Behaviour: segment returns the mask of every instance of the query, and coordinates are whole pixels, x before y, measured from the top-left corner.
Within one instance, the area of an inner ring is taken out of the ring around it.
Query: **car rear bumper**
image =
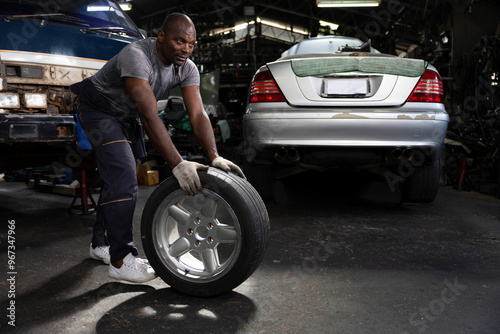
[[[434,158],[440,153],[447,130],[449,118],[448,114],[443,111],[426,111],[421,108],[421,103],[407,108],[371,110],[327,110],[290,108],[256,109],[257,106],[250,105],[243,119],[243,125],[244,135],[247,146],[254,150],[254,158],[266,150],[291,147],[295,148],[329,150],[333,148],[363,152],[375,151],[382,152],[391,151],[395,149],[418,149],[426,152]],[[252,159],[247,156],[248,161]]]

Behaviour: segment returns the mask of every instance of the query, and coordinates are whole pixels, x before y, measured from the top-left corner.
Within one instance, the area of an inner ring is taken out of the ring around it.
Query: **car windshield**
[[[342,50],[346,45],[352,47],[357,47],[362,46],[363,42],[357,39],[352,38],[331,38],[325,39],[321,38],[319,39],[314,39],[304,40],[299,46],[296,53],[298,54],[309,53],[323,53],[338,52]]]
[[[374,53],[380,53],[379,51],[369,46],[368,42],[364,42],[358,39],[349,37],[339,36],[329,36],[325,37],[317,37],[301,41],[289,49],[282,53],[282,57],[312,54],[335,53],[346,51],[361,51],[368,47],[366,50],[370,50]]]
[[[133,21],[124,13],[116,2],[107,0],[78,0],[59,2],[46,2],[38,0],[0,0],[0,16],[7,21],[19,19],[28,19],[51,23],[67,25],[89,31],[96,31],[108,33],[114,33],[136,37],[142,37]]]

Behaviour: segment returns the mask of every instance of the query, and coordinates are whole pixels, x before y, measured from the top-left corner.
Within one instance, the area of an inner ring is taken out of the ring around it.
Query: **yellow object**
[[[159,183],[159,171],[155,170],[151,170],[150,164],[145,163],[143,164],[138,165],[137,170],[137,180],[139,185],[154,185]]]

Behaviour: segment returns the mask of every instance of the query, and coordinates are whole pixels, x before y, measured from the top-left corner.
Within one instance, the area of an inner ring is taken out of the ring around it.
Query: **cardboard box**
[[[154,185],[159,184],[159,172],[150,170],[151,171],[147,171],[147,178],[144,185]]]
[[[154,185],[159,183],[159,172],[156,170],[151,170],[151,165],[147,163],[145,163],[137,166],[137,180],[139,185]]]

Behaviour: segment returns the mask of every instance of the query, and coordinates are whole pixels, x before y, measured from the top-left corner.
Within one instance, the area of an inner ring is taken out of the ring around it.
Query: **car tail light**
[[[443,103],[444,99],[443,86],[442,81],[438,73],[434,71],[430,70],[426,70],[409,98],[407,102],[428,102]]]
[[[280,91],[275,82],[271,74],[268,70],[257,73],[254,77],[250,87],[249,99],[250,103],[265,102],[284,102],[286,101],[283,95]]]

